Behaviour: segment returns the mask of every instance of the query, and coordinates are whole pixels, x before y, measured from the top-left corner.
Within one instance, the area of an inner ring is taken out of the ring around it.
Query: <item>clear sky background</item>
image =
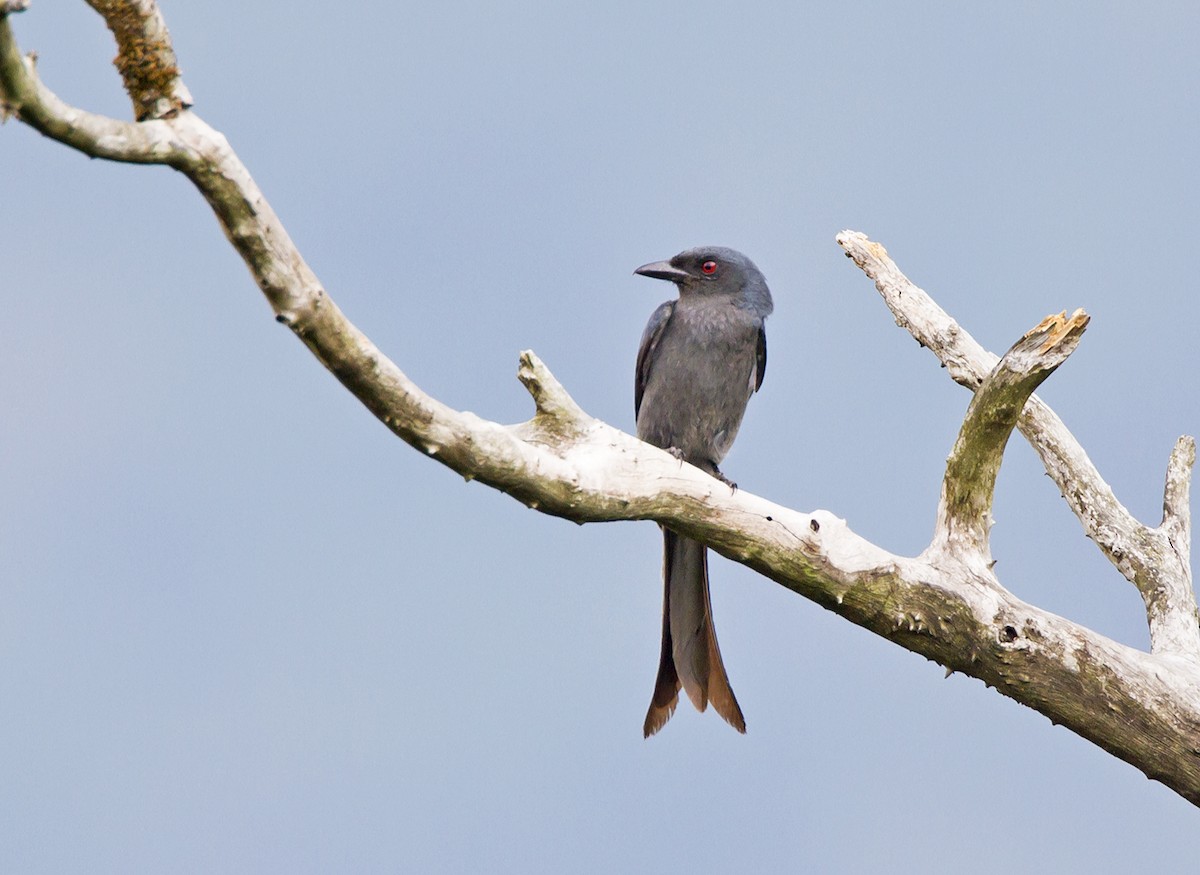
[[[1164,872],[1191,869],[1200,850],[1200,812],[1171,792],[1038,714],[867,633],[733,563],[712,560],[714,610],[723,653],[750,728],[745,738],[684,703],[659,737],[640,737],[659,652],[660,536],[652,523],[572,526],[459,477],[395,440],[278,324],[198,194],[173,171],[90,161],[12,121],[0,131],[4,170],[0,292],[0,870],[15,872],[460,872],[953,871]],[[915,555],[930,538],[943,466],[970,397],[891,318],[872,286],[833,243],[841,228],[865,231],[987,347],[1000,352],[1048,313],[1083,306],[1094,318],[1079,350],[1042,388],[1127,507],[1156,524],[1167,455],[1178,434],[1200,432],[1195,275],[1200,6],[1193,3],[955,4],[686,4],[164,3],[196,110],[230,138],[334,299],[409,375],[443,402],[509,423],[533,410],[515,375],[519,350],[534,348],[589,413],[632,432],[633,362],[644,321],[672,289],[630,271],[702,242],[739,247],[762,267],[775,296],[767,377],[724,469],[747,490],[805,511],[824,507],[888,550]],[[1022,598],[1139,648],[1148,644],[1141,599],[1088,542],[1024,440],[1015,435],[999,478],[993,548],[1000,580]],[[39,2],[13,22],[48,84],[76,105],[128,119],[108,32],[83,2]]]

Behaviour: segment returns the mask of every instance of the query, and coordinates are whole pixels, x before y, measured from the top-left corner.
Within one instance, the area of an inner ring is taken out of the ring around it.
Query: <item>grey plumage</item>
[[[669,261],[643,265],[635,273],[676,283],[680,298],[660,305],[651,316],[642,338],[636,365],[635,406],[638,438],[665,449],[734,487],[718,468],[734,441],[750,396],[761,386],[766,366],[765,320],[774,307],[763,274],[744,254],[724,247],[700,247],[678,254]],[[728,681],[712,623],[705,546],[664,528],[664,595],[662,647],[654,694],[643,728],[647,737],[658,731],[673,714],[681,685],[697,709],[703,712],[710,701],[718,713],[740,732],[746,731],[743,715]]]

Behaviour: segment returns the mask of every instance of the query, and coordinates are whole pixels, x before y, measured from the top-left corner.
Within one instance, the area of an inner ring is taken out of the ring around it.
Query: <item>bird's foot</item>
[[[697,462],[696,464],[704,470],[706,470],[716,479],[728,486],[732,492],[736,492],[738,488],[738,484],[723,474],[716,465],[706,462]],[[683,451],[676,447],[672,447],[663,448],[673,457],[682,462],[687,461],[686,457]]]
[[[727,477],[715,466],[713,466],[713,476],[731,489],[731,492],[736,492],[738,488],[738,484]]]

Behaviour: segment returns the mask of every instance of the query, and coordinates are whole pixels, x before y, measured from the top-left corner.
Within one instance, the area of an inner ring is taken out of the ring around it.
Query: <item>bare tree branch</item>
[[[1196,456],[1196,441],[1190,436],[1182,436],[1177,441],[1169,459],[1164,494],[1164,510],[1163,519],[1155,534],[1165,539],[1175,561],[1173,565],[1177,573],[1162,573],[1144,596],[1153,623],[1156,612],[1165,618],[1162,622],[1171,622],[1173,626],[1160,632],[1160,636],[1174,635],[1181,639],[1180,649],[1187,646],[1189,633],[1193,633],[1200,624],[1195,597],[1190,561],[1191,519],[1189,503],[1190,483]]]
[[[968,555],[989,570],[992,565],[988,537],[992,522],[991,513],[995,482],[1009,437],[1026,402],[1035,390],[1075,349],[1089,320],[1081,309],[1068,319],[1065,313],[1048,317],[1024,335],[995,366],[976,391],[947,465],[940,501],[934,540],[929,549]]]
[[[117,43],[118,51],[114,63],[122,77],[125,88],[133,103],[135,118],[140,121],[173,117],[181,110],[192,105],[192,98],[182,81],[166,24],[154,0],[86,0],[91,7],[103,16]]]
[[[1196,446],[1195,439],[1189,436],[1182,436],[1177,441],[1169,460],[1164,495],[1164,503],[1163,528],[1172,530],[1176,549],[1184,554],[1183,561],[1187,564],[1187,554],[1190,550],[1190,481],[1196,455]]]
[[[33,58],[21,56],[7,16],[1,16],[0,24],[0,117],[15,116],[43,134],[90,156],[131,163],[169,163],[176,152],[169,128],[161,124],[151,123],[135,124],[84,111],[68,105],[39,81]]]
[[[941,357],[957,380],[977,391],[944,480],[938,538],[919,558],[896,557],[853,533],[842,519],[820,510],[805,514],[726,487],[700,470],[587,415],[531,351],[522,354],[519,375],[537,406],[529,422],[507,427],[448,407],[421,390],[343,315],[326,293],[227,140],[188,109],[166,32],[154,2],[94,2],[118,37],[121,55],[149,51],[151,75],[126,74],[126,84],[142,121],[130,124],[85,113],[62,102],[38,82],[32,63],[21,57],[6,17],[0,16],[0,99],[21,121],[88,155],[123,161],[168,164],[186,175],[200,191],[277,315],[363,404],[403,440],[456,471],[511,494],[533,508],[576,521],[651,519],[704,543],[889,640],[984,682],[1073,730],[1200,805],[1200,687],[1195,606],[1185,569],[1190,536],[1186,497],[1195,444],[1182,440],[1171,458],[1161,528],[1145,529],[1122,508],[1065,427],[1031,392],[1076,347],[1087,316],[1051,317],[1024,336],[999,363],[899,272],[881,247],[850,231],[838,239],[875,282],[898,320]],[[1003,448],[1015,422],[1035,445],[1085,528],[1143,592],[1148,604],[1154,653],[1142,653],[1019,600],[1001,586],[987,564],[987,536],[992,492]],[[137,56],[118,64],[123,72],[140,69]],[[1185,632],[1190,603],[1191,637]]]
[[[1046,469],[1088,535],[1117,568],[1139,590],[1146,604],[1152,652],[1177,654],[1200,662],[1200,627],[1187,556],[1176,551],[1164,527],[1152,528],[1141,523],[1123,506],[1073,436],[1049,406],[1033,395],[1019,416],[1018,427],[1041,458]],[[880,244],[855,231],[842,231],[837,242],[874,283],[898,323],[940,359],[954,380],[975,392],[997,359],[984,349],[924,292],[900,271]],[[1177,521],[1186,530],[1189,524],[1186,514]]]

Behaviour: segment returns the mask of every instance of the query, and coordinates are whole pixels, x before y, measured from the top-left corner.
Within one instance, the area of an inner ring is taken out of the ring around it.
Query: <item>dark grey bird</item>
[[[636,365],[635,408],[638,438],[669,451],[736,489],[718,468],[733,443],[751,395],[762,385],[766,364],[765,320],[774,308],[764,276],[747,256],[726,247],[702,247],[684,251],[667,261],[642,265],[634,273],[676,283],[679,299],[663,303],[653,312],[642,337]],[[664,597],[661,657],[653,697],[643,726],[646,738],[662,728],[675,710],[681,685],[699,712],[709,704],[738,731],[745,733],[745,722],[724,668],[713,625],[705,546],[664,528]]]

